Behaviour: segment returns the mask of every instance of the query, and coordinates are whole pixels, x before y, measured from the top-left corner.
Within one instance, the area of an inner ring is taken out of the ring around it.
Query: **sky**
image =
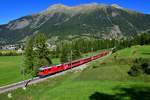
[[[124,8],[125,8],[138,11],[143,13],[150,14],[150,0],[0,0],[0,24],[5,24],[12,20],[28,15],[37,13],[48,8],[51,5],[60,3],[65,5],[72,6],[83,4],[91,3],[95,3],[112,4],[116,4]]]

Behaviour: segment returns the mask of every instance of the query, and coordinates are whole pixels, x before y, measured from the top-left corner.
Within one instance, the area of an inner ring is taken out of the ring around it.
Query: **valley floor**
[[[131,67],[131,63],[132,59],[139,57],[150,58],[150,46],[132,46],[134,47],[124,49],[119,51],[104,59],[95,61],[89,64],[87,68],[85,70],[81,71],[70,72],[64,75],[54,78],[49,79],[41,83],[36,84],[29,86],[26,90],[20,89],[18,89],[14,91],[2,94],[0,94],[0,100],[5,100],[10,99],[6,96],[10,93],[12,94],[12,100],[50,100],[102,100],[150,100],[150,75],[142,75],[135,77],[130,76],[127,72],[128,72]]]

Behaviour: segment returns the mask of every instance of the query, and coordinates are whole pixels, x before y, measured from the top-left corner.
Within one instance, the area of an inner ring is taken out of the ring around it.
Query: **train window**
[[[45,72],[43,70],[40,72]]]
[[[71,63],[73,64],[80,63],[78,62],[80,61],[76,62]]]
[[[62,66],[57,66],[59,68]]]

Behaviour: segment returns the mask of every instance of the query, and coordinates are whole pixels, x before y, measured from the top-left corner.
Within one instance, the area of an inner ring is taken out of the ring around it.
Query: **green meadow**
[[[17,82],[22,81],[22,80],[30,78],[30,76],[23,76],[21,73],[21,69],[23,62],[23,57],[21,56],[0,56],[0,77],[1,75],[0,80],[0,86],[2,86]],[[54,62],[54,64],[59,64],[60,62],[58,58],[54,58],[53,60],[52,58],[52,62]]]
[[[21,68],[22,59],[21,56],[0,56],[0,86],[1,86],[12,83],[20,81],[23,79],[20,72]]]
[[[7,96],[8,93],[12,93],[12,100],[50,100],[48,99],[55,100],[150,100],[150,75],[142,75],[135,77],[130,76],[127,72],[128,72],[131,66],[131,61],[135,58],[139,57],[150,58],[150,46],[133,46],[133,47],[120,50],[113,54],[106,57],[105,58],[94,61],[93,62],[88,64],[87,68],[85,70],[81,71],[70,72],[64,75],[49,79],[43,82],[29,86],[26,90],[20,89],[6,93],[0,95],[0,99],[5,100],[9,99]]]
[[[23,62],[23,57],[21,56],[0,56],[0,77],[1,75],[0,80],[0,86],[2,86],[17,82],[21,81],[21,80],[30,78],[30,76],[25,76],[21,75],[21,69]],[[98,51],[96,52],[83,54],[83,57],[87,57],[93,55],[94,55],[100,52],[101,51]],[[53,64],[60,64],[60,62],[59,58],[56,58],[52,59]]]

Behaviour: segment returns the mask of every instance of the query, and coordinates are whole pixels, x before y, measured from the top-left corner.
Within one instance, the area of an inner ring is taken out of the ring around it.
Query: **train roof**
[[[86,57],[84,58],[79,59],[75,60],[71,61],[73,62],[68,62],[61,64],[49,66],[43,66],[39,68],[39,70],[43,70],[48,69],[55,66],[60,66],[64,64],[67,64],[79,61],[85,59],[89,58],[91,57]],[[102,51],[104,52],[100,52],[101,55],[101,53],[106,52],[107,51]],[[95,55],[98,55],[99,54],[98,52],[98,54]]]
[[[43,70],[51,68],[55,66],[61,66],[63,64],[59,64],[57,65],[47,66],[43,66],[39,68],[39,70]]]
[[[43,66],[39,68],[39,70],[43,70],[51,68],[53,66]]]

